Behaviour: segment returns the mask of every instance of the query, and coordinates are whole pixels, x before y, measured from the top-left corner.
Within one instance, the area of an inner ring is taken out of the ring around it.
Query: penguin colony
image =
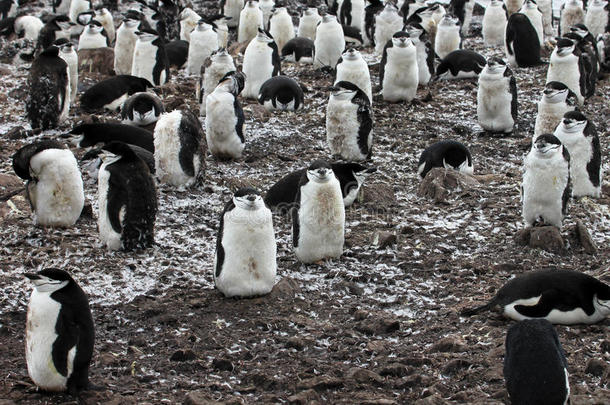
[[[72,0],[62,14],[43,20],[33,16],[16,17],[9,7],[1,26],[37,42],[30,69],[25,111],[33,129],[65,128],[72,108],[121,114],[124,124],[109,122],[76,124],[67,135],[79,149],[99,145],[97,224],[102,247],[128,251],[153,248],[158,203],[157,184],[180,189],[198,186],[206,168],[206,148],[214,158],[238,160],[228,164],[240,164],[249,139],[241,100],[254,99],[268,109],[304,114],[308,101],[296,77],[283,76],[280,54],[334,75],[333,85],[327,88],[326,129],[327,153],[346,161],[338,164],[322,159],[309,162],[272,185],[263,200],[261,191],[248,187],[235,190],[220,214],[213,268],[214,285],[225,297],[249,297],[267,294],[273,289],[278,271],[276,239],[271,208],[282,206],[290,210],[294,256],[303,264],[340,261],[344,251],[347,208],[355,202],[366,175],[375,172],[373,148],[374,103],[412,102],[431,80],[475,78],[477,82],[477,119],[484,132],[509,133],[520,127],[517,112],[518,83],[512,71],[542,64],[540,48],[558,31],[538,109],[529,153],[524,159],[521,212],[526,226],[550,225],[560,229],[567,216],[571,197],[602,197],[602,154],[596,127],[580,110],[594,94],[600,73],[608,65],[604,51],[609,28],[607,4],[594,0],[585,11],[581,0],[568,0],[562,8],[558,27],[553,27],[543,2],[491,1],[483,17],[482,33],[485,45],[506,53],[507,61],[495,56],[488,59],[464,46],[463,39],[471,23],[473,2],[454,1],[448,6],[407,1],[400,5],[344,0],[335,4],[335,14],[305,8],[297,31],[288,9],[266,2],[223,0],[219,5],[220,15],[211,16],[179,5],[132,3],[115,29],[112,13],[83,0]],[[504,371],[508,393],[513,403],[535,403],[552,397],[561,404],[570,397],[569,365],[552,324],[598,323],[610,316],[610,286],[579,271],[530,271],[509,281],[487,305],[462,312],[467,317],[501,305],[504,316],[519,321],[507,331]],[[77,392],[88,389],[88,369],[93,354],[94,326],[86,295],[64,270],[49,268],[25,275],[34,286],[28,307],[26,335],[26,363],[31,380],[43,390]],[[55,133],[44,134],[58,139],[37,141],[21,147],[13,157],[14,172],[26,181],[26,194],[38,227],[77,227],[85,199],[82,177],[75,156]],[[201,120],[186,105],[166,111],[162,99],[150,91],[173,80],[170,67],[171,40],[188,47],[184,74],[198,77],[197,98]],[[421,154],[416,171],[423,178],[435,167],[474,175],[473,157],[466,144],[449,139],[429,145]],[[79,51],[113,47],[115,75],[80,92],[75,46]],[[372,80],[368,60],[355,48],[346,49],[347,32],[355,31],[380,61],[379,75]],[[230,37],[246,44],[241,65],[226,50],[226,26],[239,28]],[[530,364],[545,364],[546,376]]]

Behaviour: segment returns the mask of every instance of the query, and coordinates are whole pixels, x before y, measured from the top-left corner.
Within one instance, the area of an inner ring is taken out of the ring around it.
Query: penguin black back
[[[41,29],[39,33],[36,49],[45,49],[49,47],[56,39],[56,33],[62,29],[60,25],[66,26],[71,24],[69,17],[64,15],[59,15],[54,17],[46,23]]]
[[[293,109],[298,110],[302,105],[304,101],[304,96],[303,91],[299,84],[292,78],[285,76],[274,76],[263,83],[260,89],[258,100],[260,104],[265,104],[266,101],[271,101],[274,108],[278,108],[278,102],[285,106],[292,101],[294,101]]]
[[[384,3],[380,0],[369,0],[364,10],[365,14],[364,21],[364,28],[366,35],[371,41],[374,46],[375,26],[375,19],[376,15],[384,9]],[[407,3],[407,1],[404,2]]]
[[[27,180],[32,180],[29,169],[30,165],[30,161],[33,156],[46,149],[67,149],[64,144],[54,140],[43,140],[25,146],[19,149],[12,157],[13,161],[12,163],[15,173],[21,178]]]
[[[449,53],[441,62],[437,67],[436,72],[436,78],[449,71],[453,76],[457,76],[461,72],[470,72],[474,75],[478,75],[482,70],[486,63],[486,61],[484,57],[476,52],[469,50],[460,50],[456,50]]]
[[[167,55],[168,61],[170,66],[173,66],[179,69],[184,66],[187,61],[188,56],[189,42],[182,40],[175,40],[170,42],[165,45],[165,50]]]
[[[138,92],[144,92],[149,88],[155,87],[147,80],[139,77],[128,75],[119,75],[104,80],[94,85],[84,92],[81,98],[81,106],[88,111],[99,109],[126,95],[131,95]]]
[[[443,140],[430,146],[423,151],[418,162],[418,172],[423,179],[429,171],[435,167],[445,167],[446,164],[457,169],[461,167],[472,167],[472,157],[468,148],[461,143],[453,140]]]
[[[88,147],[93,146],[98,143],[107,143],[113,141],[120,141],[142,147],[150,152],[154,152],[153,134],[146,130],[135,126],[116,123],[88,123],[75,126],[70,133],[73,135],[82,135],[82,139],[79,139],[78,146],[83,147]]]
[[[540,59],[540,42],[538,38],[538,34],[527,16],[521,13],[514,13],[509,17],[506,28],[505,44],[509,55],[513,55],[518,66],[523,67],[529,67],[538,65],[543,63]]]
[[[281,56],[286,57],[290,55],[294,55],[295,62],[298,62],[303,57],[310,58],[313,56],[314,46],[314,42],[308,38],[300,37],[295,37],[290,40],[286,43],[282,49]]]

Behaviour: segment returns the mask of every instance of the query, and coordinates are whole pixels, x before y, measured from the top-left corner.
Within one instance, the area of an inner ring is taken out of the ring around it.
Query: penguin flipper
[[[122,228],[121,211],[127,204],[127,190],[120,181],[116,180],[122,178],[117,174],[113,175],[113,171],[118,170],[113,168],[113,164],[106,168],[110,173],[107,201],[107,213],[109,221],[114,231],[120,234],[122,233]]]
[[[496,300],[495,298],[488,302],[488,303],[478,307],[470,308],[465,309],[460,312],[460,316],[465,317],[469,317],[485,311],[487,311],[491,309],[496,306]]]
[[[294,205],[290,210],[290,212],[292,223],[292,227],[293,247],[296,248],[298,247],[299,235],[300,231],[299,214],[299,209],[301,197],[301,185],[299,184],[295,200]],[[306,174],[303,175],[306,176]]]
[[[562,311],[570,311],[576,308],[582,307],[580,298],[566,291],[562,291],[555,289],[550,289],[544,291],[535,305],[516,305],[514,308],[518,313],[524,316],[532,318],[543,318],[549,315],[550,312],[555,309]]]
[[[68,360],[69,352],[77,345],[79,336],[79,327],[74,321],[75,317],[71,308],[67,305],[63,305],[55,325],[55,331],[58,336],[54,342],[52,348],[52,357],[54,366],[58,373],[65,377],[68,377]]]

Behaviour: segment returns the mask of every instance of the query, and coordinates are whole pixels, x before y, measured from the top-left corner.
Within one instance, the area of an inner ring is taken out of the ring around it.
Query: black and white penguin
[[[201,16],[190,7],[185,7],[181,12],[179,16],[180,20],[180,40],[190,41],[190,35],[193,30],[197,27],[198,23],[201,19]]]
[[[478,76],[486,64],[486,60],[482,55],[470,50],[457,50],[448,54],[437,67],[435,76],[435,80],[446,80],[468,78],[473,78]]]
[[[353,48],[349,48],[346,52],[343,53],[336,66],[336,74],[335,83],[343,81],[350,82],[356,85],[367,95],[369,102],[372,102],[372,89],[369,68],[361,53]]]
[[[142,14],[134,10],[130,10],[126,13],[123,21],[116,32],[116,40],[114,48],[114,66],[115,74],[120,75],[127,74],[131,74],[132,69],[133,55],[136,42],[138,38],[136,32],[139,28],[142,22],[143,17]]]
[[[70,106],[70,93],[69,70],[67,63],[59,56],[59,48],[55,46],[50,46],[41,53],[32,63],[29,74],[28,81],[29,92],[26,101],[26,115],[33,129],[40,128],[44,130],[56,127],[67,118]]]
[[[350,26],[356,28],[362,33],[363,28],[364,18],[365,0],[343,0],[339,2],[339,11],[338,15],[340,23],[343,25]]]
[[[226,48],[228,44],[229,36],[229,29],[227,25],[228,18],[221,14],[215,14],[210,16],[206,16],[206,18],[213,27],[217,35],[218,44],[218,48]]]
[[[518,322],[510,327],[507,334],[505,344],[506,352],[504,358],[504,376],[509,397],[512,404],[570,404],[570,390],[568,378],[567,363],[563,349],[553,325],[544,319],[532,319]]]
[[[18,37],[26,39],[26,40],[35,41],[38,39],[40,32],[44,25],[41,19],[35,16],[23,15],[24,16],[19,16],[14,19],[13,28],[15,33]]]
[[[313,68],[317,69],[326,67],[334,69],[345,48],[345,39],[342,26],[339,23],[334,15],[328,14],[323,16],[322,21],[317,25],[316,36],[314,43],[314,57]]]
[[[462,37],[466,37],[469,33],[470,29],[475,1],[473,0],[450,0],[450,9],[451,13],[457,17],[459,21],[461,28],[461,33]]]
[[[190,34],[190,41],[188,49],[188,57],[186,71],[187,75],[199,75],[203,64],[207,58],[211,56],[212,53],[218,49],[218,37],[212,26],[202,19],[198,23],[196,29]]]
[[[555,130],[554,135],[559,139],[570,154],[570,175],[572,182],[572,196],[576,197],[589,196],[599,198],[601,195],[601,177],[602,173],[601,162],[601,151],[600,144],[595,125],[584,115],[580,112],[576,111],[570,111],[565,114],[562,121]]]
[[[428,7],[425,0],[400,0],[396,3],[398,7],[406,22],[412,15],[418,12],[424,11],[422,10]]]
[[[246,78],[245,87],[242,93],[243,98],[257,99],[261,85],[270,78],[281,74],[280,58],[277,46],[269,32],[260,29],[256,38],[251,41],[244,52],[243,65],[243,72]]]
[[[52,18],[47,22],[44,25],[39,32],[37,43],[37,49],[42,50],[46,49],[53,44],[52,43],[58,39],[63,38],[69,39],[72,26],[74,25],[66,15],[60,15]]]
[[[542,134],[547,133],[553,133],[555,129],[561,122],[565,113],[573,111],[577,108],[578,102],[576,95],[563,83],[555,81],[551,81],[546,84],[541,99],[538,104],[538,111],[535,123],[533,139]]]
[[[13,17],[17,14],[18,6],[19,8],[18,0],[1,0],[0,3],[0,19],[4,19]]]
[[[110,250],[121,250],[130,251],[136,249],[143,249],[151,247],[154,242],[154,227],[157,210],[157,199],[155,183],[148,166],[128,145],[122,142],[111,142],[102,148],[102,164],[98,173],[98,228],[101,241]]]
[[[77,23],[79,14],[93,9],[91,0],[71,0],[70,7],[68,15],[70,19],[73,23]]]
[[[518,10],[522,7],[524,0],[504,0],[504,2],[506,6],[508,14],[511,15],[518,12]]]
[[[216,288],[227,297],[247,297],[268,294],[274,286],[277,269],[277,263],[276,259],[277,249],[272,214],[258,191],[252,188],[240,188],[234,195],[231,200],[227,202],[220,216],[220,223],[217,238],[214,268],[214,280]]]
[[[66,271],[54,268],[47,268],[39,272],[23,274],[34,284],[28,305],[25,342],[27,367],[29,376],[40,389],[47,391],[66,391],[72,395],[88,388],[89,384],[88,373],[93,351],[95,335],[93,319],[86,294]]]
[[[486,46],[499,46],[504,44],[504,39],[506,32],[506,27],[508,19],[508,12],[504,3],[502,0],[491,0],[485,10],[482,22],[482,32],[484,44]]]
[[[121,109],[121,114],[122,122],[126,124],[142,127],[148,127],[155,124],[158,120],[161,114],[165,112],[163,104],[160,98],[153,93],[145,92],[137,92],[126,99]]]
[[[474,170],[471,153],[466,146],[459,142],[451,140],[442,140],[426,148],[420,156],[417,172],[423,179],[431,169],[437,167],[456,170],[460,172],[472,175]]]
[[[415,46],[417,55],[418,79],[420,85],[427,85],[434,74],[434,52],[430,41],[426,32],[421,25],[417,23],[414,23],[406,26],[407,31],[412,42]]]
[[[169,62],[165,50],[164,41],[157,31],[147,28],[135,32],[138,38],[135,44],[132,65],[131,75],[143,78],[157,86],[165,84],[170,78]]]
[[[571,26],[584,23],[585,14],[582,0],[566,0],[561,6],[560,10],[559,29],[558,27],[559,35],[562,36],[568,32]]]
[[[70,6],[71,0],[56,0],[51,3],[53,14],[58,15],[68,15]]]
[[[299,20],[299,24],[297,32],[297,37],[306,38],[314,42],[316,35],[316,31],[317,25],[321,22],[322,18],[319,14],[317,8],[313,7],[309,7],[304,9],[301,16]]]
[[[599,55],[595,40],[583,24],[579,24],[570,28],[570,32],[566,33],[563,37],[571,39],[575,42],[576,46],[580,52],[580,68],[581,72],[584,72],[585,79],[585,90],[584,97],[588,98],[594,95],[599,75],[600,66]]]
[[[78,165],[73,153],[62,144],[56,141],[47,140],[35,142],[19,149],[13,156],[13,169],[18,176],[27,181],[26,186],[26,192],[34,217],[34,224],[41,226],[68,227],[74,225],[80,216],[84,203],[83,183]]]
[[[80,35],[79,40],[78,47],[79,51],[86,49],[95,49],[109,46],[108,45],[108,38],[106,33],[102,25],[99,21],[95,20],[91,20]]]
[[[609,32],[599,35],[596,39],[596,41],[600,63],[601,70],[604,72],[610,72],[610,29]]]
[[[345,42],[346,42],[346,46],[362,46],[364,42],[360,30],[354,27],[342,25],[343,34]]]
[[[364,20],[363,24],[362,33],[363,45],[368,46],[375,43],[374,36],[375,38],[376,22],[376,18],[377,14],[383,10],[385,6],[381,0],[367,0],[366,6],[364,10]]]
[[[412,15],[405,19],[405,25],[410,25],[415,23],[420,24],[427,33],[428,34],[432,44],[434,46],[437,25],[434,16],[435,10],[440,10],[439,5],[431,6],[426,6],[424,3],[423,7],[417,9]]]
[[[99,174],[99,169],[102,164],[102,156],[104,152],[103,148],[109,144],[104,144],[103,146],[90,149],[83,155],[80,161],[83,162],[95,160],[91,165],[84,167],[83,171],[88,170],[88,172],[92,178],[98,178]],[[126,144],[137,156],[145,162],[151,174],[155,174],[154,154],[147,150],[138,146],[130,144]]]
[[[586,92],[586,73],[581,62],[581,53],[573,40],[565,38],[561,38],[557,40],[556,46],[550,57],[550,63],[547,72],[546,82],[557,81],[565,84],[577,97],[579,104],[583,105]]]
[[[304,94],[300,85],[294,79],[282,75],[273,77],[264,82],[260,89],[258,98],[258,102],[264,106],[268,110],[283,110],[296,111],[303,108],[304,98]]]
[[[109,46],[114,43],[116,33],[114,24],[114,20],[112,15],[108,9],[102,6],[95,7],[95,14],[93,18],[95,21],[99,21],[102,25],[107,36]]]
[[[256,37],[259,30],[264,26],[263,21],[263,12],[258,6],[258,1],[248,0],[239,16],[239,21],[237,41],[240,43],[249,42]]]
[[[186,65],[188,59],[189,51],[189,42],[182,40],[173,40],[165,44],[165,48],[168,61],[170,67],[174,67],[180,69]]]
[[[524,160],[524,171],[522,185],[522,213],[526,227],[538,224],[546,224],[561,228],[564,216],[567,214],[568,202],[571,195],[570,156],[567,150],[558,138],[550,134],[542,134],[533,141],[531,150]]]
[[[400,31],[393,35],[392,39],[388,41],[383,51],[382,57],[379,68],[380,75],[379,80],[382,88],[381,93],[385,101],[392,102],[397,102],[402,101],[411,102],[415,97],[419,81],[419,76],[417,52],[415,45],[412,43],[408,33]]]
[[[382,11],[375,16],[374,35],[375,52],[377,55],[381,55],[388,41],[390,41],[395,33],[401,31],[403,26],[403,19],[395,5],[391,2],[386,2]]]
[[[240,103],[237,97],[244,87],[244,81],[243,74],[235,72],[229,72],[220,81],[212,93],[208,95],[206,103],[206,119],[205,123],[206,131],[206,139],[208,147],[212,155],[222,159],[231,158],[240,158],[245,146],[245,117]]]
[[[154,144],[153,135],[148,131],[139,127],[118,123],[88,123],[75,126],[70,133],[64,136],[69,139],[75,146],[83,148],[91,147],[101,143],[104,144],[114,141],[120,141],[129,144],[138,146],[154,153]]]
[[[501,306],[504,316],[519,321],[524,319],[543,318],[554,324],[590,324],[598,322],[610,316],[610,287],[597,279],[582,272],[570,270],[539,270],[524,273],[513,278],[500,288],[492,300],[482,306],[462,311],[461,316],[469,316]]]
[[[314,45],[313,41],[304,37],[295,37],[286,43],[283,47],[281,53],[282,60],[293,62],[309,64],[313,63]]]
[[[545,45],[544,44],[544,39],[543,16],[541,11],[540,11],[536,1],[534,0],[525,0],[522,7],[518,12],[526,15],[529,19],[536,32],[541,46]]]
[[[263,28],[265,29],[269,29],[269,23],[275,9],[275,1],[273,0],[258,0],[258,6],[261,10],[263,14]]]
[[[196,91],[196,95],[200,105],[200,116],[205,116],[206,112],[206,102],[207,96],[213,92],[221,79],[228,73],[236,70],[236,68],[232,57],[225,48],[221,48],[216,52],[214,52],[204,64],[202,73],[200,77]]]
[[[297,194],[295,201],[296,206],[291,209],[292,223],[292,231],[293,245],[297,259],[304,263],[312,263],[326,259],[339,258],[343,252],[345,217],[345,209],[340,184],[329,163],[323,160],[315,160],[307,169],[300,179]]]
[[[74,47],[72,43],[68,39],[62,38],[55,41],[54,45],[60,47],[59,56],[65,61],[68,66],[70,89],[70,99],[72,105],[76,101],[76,97],[78,88],[78,56]]]
[[[362,161],[371,157],[372,150],[373,127],[372,110],[369,99],[363,91],[353,83],[345,81],[340,81],[330,88],[331,92],[326,111],[326,140],[332,154],[337,155],[347,161]]]
[[[281,53],[285,44],[296,36],[295,35],[292,19],[285,7],[279,7],[274,10],[269,22],[269,34],[273,37],[279,52]]]
[[[517,121],[517,90],[516,81],[511,70],[501,58],[493,57],[488,59],[487,64],[479,76],[477,98],[477,118],[478,122],[485,131],[494,132],[507,133],[512,132]]]
[[[435,40],[435,53],[442,59],[453,51],[461,48],[461,27],[458,19],[450,14],[445,14],[445,15],[440,22],[437,28]]]
[[[182,109],[162,114],[158,120],[154,130],[155,163],[156,175],[160,182],[170,184],[176,187],[189,187],[194,184],[200,174],[202,174],[205,167],[205,147],[203,129],[196,115],[186,109]]]
[[[82,108],[88,111],[103,109],[114,111],[118,111],[129,96],[138,92],[144,92],[148,89],[153,87],[152,83],[143,78],[130,75],[121,75],[108,78],[92,86],[83,93],[80,99]]]
[[[219,6],[222,14],[228,17],[227,25],[230,27],[237,27],[240,21],[240,13],[244,7],[244,0],[220,0],[220,4]]]
[[[595,39],[600,35],[610,31],[610,3],[606,0],[590,0],[587,6],[587,10],[584,19],[584,24]]]
[[[510,16],[506,27],[505,42],[505,49],[508,61],[512,65],[516,67],[529,67],[538,65],[542,63],[540,59],[540,42],[536,30],[526,15],[519,13],[515,13]]]

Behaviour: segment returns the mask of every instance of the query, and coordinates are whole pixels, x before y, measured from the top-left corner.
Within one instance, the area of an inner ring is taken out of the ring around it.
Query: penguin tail
[[[487,311],[491,309],[496,305],[495,300],[493,300],[488,303],[484,305],[472,308],[468,308],[463,310],[460,312],[460,316],[465,317],[469,317],[485,311]]]

